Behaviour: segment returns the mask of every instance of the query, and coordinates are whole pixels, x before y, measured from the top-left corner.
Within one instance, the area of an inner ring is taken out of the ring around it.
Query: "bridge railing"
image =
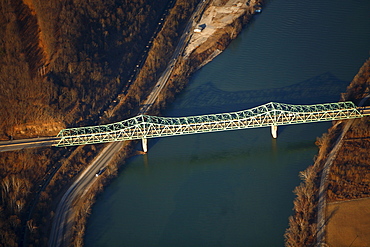
[[[353,118],[358,118],[363,116],[353,102],[344,102],[310,105],[294,105],[271,102],[266,104],[246,110],[235,112],[194,116],[184,117],[163,117],[143,115],[138,116],[119,122],[106,125],[64,129],[58,135],[60,141],[56,146],[64,146],[90,144],[117,141],[170,136],[211,132],[251,128],[316,122],[346,119]]]

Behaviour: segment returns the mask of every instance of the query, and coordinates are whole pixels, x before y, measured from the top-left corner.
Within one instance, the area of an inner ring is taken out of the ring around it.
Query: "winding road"
[[[119,151],[123,144],[123,142],[114,142],[106,145],[105,147],[89,166],[84,170],[65,193],[58,205],[54,216],[48,245],[53,247],[68,246],[70,242],[71,233],[70,229],[73,224],[73,215],[72,204],[82,196],[99,177],[96,177],[95,174],[113,159],[114,155]],[[209,1],[201,1],[197,7],[185,28],[172,57],[166,69],[162,74],[155,86],[140,110],[139,114],[145,114],[157,99],[159,94],[166,85],[178,59],[181,58],[183,52],[192,33],[191,31],[195,24],[194,17],[200,14],[204,9],[208,2]]]

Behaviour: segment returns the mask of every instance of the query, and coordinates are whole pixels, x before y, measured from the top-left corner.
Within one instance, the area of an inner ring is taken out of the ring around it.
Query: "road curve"
[[[69,244],[70,236],[65,234],[73,222],[73,215],[71,209],[72,204],[77,196],[81,196],[99,177],[96,177],[96,173],[105,166],[106,163],[110,161],[116,152],[120,149],[124,142],[114,142],[106,145],[104,149],[100,153],[93,161],[79,176],[73,183],[65,193],[59,203],[55,213],[54,218],[52,225],[51,234],[49,240],[49,246],[64,246]]]
[[[99,177],[94,176],[97,172],[113,159],[115,153],[120,149],[124,142],[114,142],[106,145],[105,147],[95,159],[73,183],[63,196],[57,207],[53,221],[48,245],[53,247],[66,246],[70,243],[70,235],[71,233],[70,228],[73,223],[73,215],[71,207],[73,202],[79,197],[89,190],[89,188]],[[161,91],[165,86],[169,77],[178,58],[182,55],[183,51],[186,46],[194,24],[194,16],[199,15],[200,12],[203,11],[208,1],[201,1],[189,21],[181,37],[169,64],[165,71],[163,72],[156,85],[140,110],[139,114],[142,114],[148,111],[155,101]]]

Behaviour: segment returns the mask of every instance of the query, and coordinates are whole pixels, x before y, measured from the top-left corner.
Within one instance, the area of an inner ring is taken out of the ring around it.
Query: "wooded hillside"
[[[56,135],[59,130],[67,126],[77,126],[97,123],[101,114],[109,103],[115,98],[128,83],[128,79],[136,65],[169,1],[165,0],[152,1],[148,0],[97,0],[93,1],[77,0],[70,1],[58,0],[13,0],[0,2],[0,140]],[[14,152],[0,153],[0,184],[1,188],[0,213],[0,246],[17,246],[23,236],[22,225],[27,225],[25,221],[32,198],[45,177],[56,167],[56,160],[68,155],[69,150],[53,150],[49,148]],[[61,178],[67,181],[49,190],[56,194],[60,191],[61,185],[65,184],[84,167],[83,163],[89,161],[94,148],[83,151],[83,155],[75,155],[71,162],[75,161],[72,166],[64,168]],[[27,223],[33,234],[33,244],[40,246],[46,245],[47,237],[39,226],[46,223],[51,213],[44,211],[44,215],[38,215],[38,219]],[[43,204],[38,212],[48,209],[52,206],[45,203],[51,201],[50,195],[42,191]]]

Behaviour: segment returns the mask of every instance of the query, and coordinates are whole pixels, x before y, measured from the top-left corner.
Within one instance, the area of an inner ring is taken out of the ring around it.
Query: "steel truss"
[[[65,129],[61,130],[57,136],[60,140],[56,147],[90,144],[160,137],[212,132],[272,126],[307,123],[347,119],[364,117],[353,102],[344,102],[308,105],[294,105],[272,102],[246,110],[235,112],[184,117],[162,117],[145,115],[141,115],[119,122],[105,125]]]

